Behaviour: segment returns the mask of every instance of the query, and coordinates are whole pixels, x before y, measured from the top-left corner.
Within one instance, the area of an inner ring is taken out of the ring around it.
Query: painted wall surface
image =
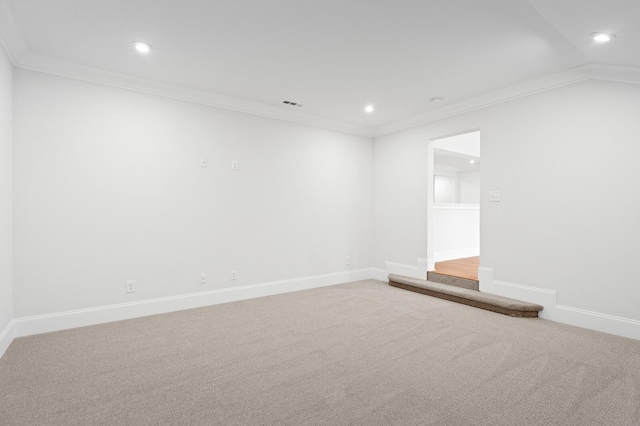
[[[476,157],[481,157],[480,131],[475,131],[473,132],[466,132],[466,133],[443,138],[433,141],[433,147]]]
[[[435,205],[434,214],[434,261],[441,261],[474,256],[478,256],[480,247],[480,212],[478,206],[449,204]]]
[[[637,261],[637,245],[640,240],[640,197],[636,196],[640,173],[637,162],[640,157],[640,86],[596,80],[588,80],[377,138],[374,143],[375,266],[382,269],[386,261],[415,265],[416,258],[427,256],[427,199],[431,196],[425,164],[430,140],[479,128],[482,134],[481,203],[481,266],[493,268],[496,280],[557,291],[558,304],[640,321],[640,293],[634,268]],[[502,202],[488,203],[489,190],[501,190]]]
[[[13,189],[13,155],[12,151],[13,141],[13,66],[3,48],[0,44],[0,335],[13,318]]]
[[[469,172],[458,172],[458,180],[460,199],[460,203],[467,204],[479,204],[480,200],[480,171],[471,171]]]
[[[434,164],[434,195],[433,199],[434,203],[449,203],[472,204],[479,204],[480,200],[480,175],[479,171],[460,171],[449,167],[445,167]]]
[[[22,317],[120,303],[369,267],[372,263],[372,139],[245,114],[24,70],[16,70],[15,92],[15,317]],[[125,294],[125,281],[136,280],[136,293]],[[238,160],[238,171],[231,170],[232,160]],[[201,273],[206,273],[207,284],[200,284]],[[231,280],[231,270],[237,270],[237,280]],[[208,167],[200,167],[204,157]]]

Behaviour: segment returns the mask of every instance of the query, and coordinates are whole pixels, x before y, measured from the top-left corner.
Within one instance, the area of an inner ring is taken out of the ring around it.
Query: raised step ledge
[[[419,279],[390,274],[388,278],[389,285],[443,299],[479,308],[514,317],[526,317],[533,318],[538,317],[538,312],[543,310],[543,306],[497,295],[452,286]]]

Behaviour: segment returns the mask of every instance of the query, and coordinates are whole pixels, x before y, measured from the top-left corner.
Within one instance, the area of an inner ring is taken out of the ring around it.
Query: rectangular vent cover
[[[303,105],[299,103],[295,102],[293,102],[285,100],[284,102],[283,100],[283,104],[286,104],[291,106],[295,106],[302,107]]]

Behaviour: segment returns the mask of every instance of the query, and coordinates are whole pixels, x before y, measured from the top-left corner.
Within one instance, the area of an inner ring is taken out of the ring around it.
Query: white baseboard
[[[430,260],[426,258],[418,258],[417,261],[417,267],[420,274],[422,274],[422,279],[426,279],[426,272],[430,270],[429,268],[430,264]],[[434,264],[434,269],[435,267],[435,262]]]
[[[640,340],[640,321],[586,310],[557,304],[557,291],[493,280],[493,268],[479,267],[480,291],[496,294],[542,305],[544,309],[539,313],[540,318],[572,325],[630,338]]]
[[[372,268],[335,273],[229,288],[133,302],[27,317],[14,319],[11,332],[16,337],[25,336],[80,327],[147,316],[249,299],[297,291],[334,285],[373,278],[374,274]]]
[[[424,258],[417,258],[417,266],[410,265],[393,262],[385,262],[386,275],[391,274],[401,275],[408,277],[421,279],[426,280],[426,275],[428,268],[428,260]]]
[[[427,261],[427,271],[434,271],[435,269],[435,259],[433,258],[428,258]]]
[[[549,319],[560,322],[580,327],[586,328],[630,338],[640,340],[640,321],[576,308],[560,305],[556,305],[553,310]]]
[[[493,268],[491,268],[480,266],[478,269],[479,291],[483,292],[492,293],[492,287],[494,279]]]
[[[0,334],[0,358],[2,357],[16,336],[15,335],[15,322],[13,319],[5,328]]]
[[[386,270],[379,268],[372,268],[373,274],[373,279],[384,282],[388,282],[388,274]]]
[[[479,247],[468,247],[466,248],[462,248],[449,250],[435,251],[434,256],[435,262],[445,261],[450,260],[471,257],[480,256],[480,251]]]

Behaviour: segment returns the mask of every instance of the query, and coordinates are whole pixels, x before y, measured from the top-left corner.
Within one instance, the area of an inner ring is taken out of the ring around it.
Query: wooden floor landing
[[[478,280],[478,269],[480,265],[480,256],[472,257],[439,262],[435,263],[435,272],[439,274],[472,280]]]

